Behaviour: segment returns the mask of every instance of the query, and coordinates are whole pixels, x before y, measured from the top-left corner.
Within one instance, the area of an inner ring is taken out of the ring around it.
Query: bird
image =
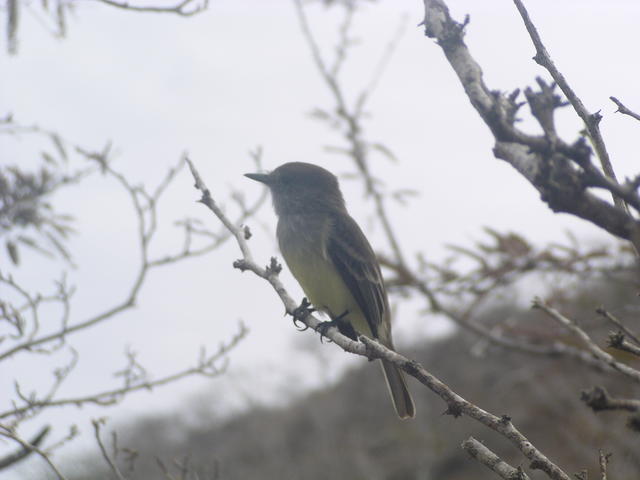
[[[331,321],[325,323],[336,326],[341,333],[356,341],[360,333],[375,339],[388,348],[395,350],[392,337],[389,302],[380,267],[372,247],[356,221],[348,213],[337,177],[328,170],[310,163],[292,162],[283,164],[269,173],[248,173],[246,177],[264,184],[269,188],[278,221],[276,232],[279,247],[286,264],[315,309],[328,315]],[[392,362],[381,358],[383,374],[397,415],[402,419],[415,417],[415,406],[402,371]]]

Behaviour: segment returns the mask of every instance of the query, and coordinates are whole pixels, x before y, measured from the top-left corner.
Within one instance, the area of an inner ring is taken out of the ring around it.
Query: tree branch
[[[100,451],[102,456],[108,464],[111,471],[116,476],[118,480],[127,480],[123,475],[106,450],[105,446],[100,436],[100,431],[101,427],[106,421],[106,419],[102,418],[100,419],[93,419],[92,424],[94,431],[94,435],[98,444]]]
[[[635,342],[638,345],[640,345],[640,340],[636,334],[623,324],[620,320],[605,309],[601,306],[596,309],[596,313],[602,316]]]
[[[364,336],[359,337],[359,341],[354,341],[343,335],[333,326],[322,333],[345,351],[368,358],[383,359],[393,363],[426,386],[440,397],[448,406],[447,412],[455,417],[465,414],[504,436],[514,444],[531,463],[530,468],[543,470],[552,480],[570,480],[569,476],[537,449],[512,423],[509,416],[498,417],[478,407],[457,394],[439,379],[427,371],[422,365],[399,354]],[[201,197],[198,201],[208,207],[233,234],[244,257],[234,262],[234,267],[242,271],[248,270],[269,282],[283,302],[286,312],[312,329],[317,330],[321,322],[308,312],[303,315],[298,314],[297,305],[289,295],[279,279],[280,266],[274,257],[266,268],[259,267],[253,259],[243,230],[240,225],[234,225],[224,214],[212,198],[209,190],[191,161],[186,159],[195,180],[195,188],[200,191]]]
[[[470,456],[486,466],[497,474],[502,478],[506,480],[529,480],[529,476],[525,473],[521,467],[515,468],[505,462],[493,452],[480,442],[472,437],[470,437],[460,445]]]
[[[624,105],[616,97],[610,96],[609,98],[616,104],[618,108],[617,112],[621,113],[622,114],[628,115],[635,119],[640,121],[640,115],[629,109]]]
[[[37,446],[19,437],[14,430],[1,425],[0,426],[0,436],[3,436],[12,440],[19,444],[22,448],[24,450],[38,454],[49,466],[59,480],[68,480],[61,472],[53,462],[48,454]]]
[[[595,412],[607,410],[623,410],[631,412],[640,412],[640,400],[634,399],[615,398],[611,396],[604,387],[595,386],[590,390],[581,392],[581,400]]]
[[[548,117],[562,104],[553,100],[552,88],[541,86],[540,93],[529,91],[527,95],[534,115],[546,132],[543,136],[529,135],[515,128],[516,115],[522,104],[517,102],[519,89],[508,95],[490,90],[484,82],[481,68],[471,55],[463,39],[468,19],[462,25],[452,19],[444,0],[424,0],[425,10],[424,26],[426,35],[437,40],[445,55],[459,79],[471,103],[492,132],[496,141],[493,155],[508,162],[540,192],[542,198],[554,212],[565,212],[587,220],[614,235],[632,242],[636,249],[640,252],[640,236],[639,223],[627,210],[607,202],[589,191],[589,187],[603,188],[620,197],[620,189],[625,191],[627,202],[640,207],[640,200],[632,182],[621,186],[598,171],[591,163],[591,150],[581,138],[571,145],[549,134]]]
[[[165,7],[155,6],[139,6],[133,5],[127,2],[119,2],[112,0],[94,0],[110,6],[125,10],[138,12],[161,13],[169,13],[187,17],[195,15],[207,9],[209,0],[189,0],[184,0],[172,6]],[[202,3],[191,8],[193,4],[195,4],[199,1]]]
[[[589,113],[579,97],[575,93],[566,80],[563,74],[558,70],[545,47],[538,32],[521,0],[513,0],[524,22],[526,28],[536,49],[536,54],[533,59],[547,70],[565,95],[578,115],[583,121],[600,161],[605,174],[616,183],[618,183],[606,147],[605,143],[599,128],[599,124],[602,118],[599,112],[592,114]],[[625,209],[624,202],[612,193],[613,199],[616,206]]]
[[[533,308],[537,308],[547,313],[549,317],[555,320],[581,340],[589,351],[600,361],[637,382],[640,382],[640,371],[636,370],[629,366],[617,361],[608,353],[603,350],[591,339],[587,333],[572,320],[566,317],[556,310],[548,305],[539,298],[535,298],[533,302]]]
[[[19,416],[23,415],[35,409],[58,407],[71,405],[80,406],[86,404],[109,405],[116,403],[123,395],[141,390],[151,390],[156,387],[174,382],[185,377],[196,374],[210,376],[219,375],[224,369],[216,364],[245,337],[248,331],[244,325],[240,323],[240,330],[226,343],[221,344],[217,351],[209,356],[205,351],[201,350],[198,361],[196,365],[162,377],[155,380],[143,381],[130,384],[126,384],[122,387],[88,395],[55,400],[48,398],[44,400],[35,400],[22,396],[22,400],[27,404],[20,407],[16,406],[6,411],[0,413],[0,419]]]
[[[614,332],[609,334],[608,343],[610,347],[630,353],[637,356],[640,356],[640,348],[637,343],[635,344],[631,343],[626,340],[625,335],[621,332]]]
[[[346,126],[344,136],[349,145],[345,152],[352,158],[364,181],[366,191],[373,199],[377,216],[381,223],[395,258],[401,264],[405,263],[402,252],[388,217],[382,194],[370,172],[367,151],[370,146],[363,138],[361,121],[366,103],[370,98],[392,55],[401,33],[401,28],[389,44],[380,61],[369,84],[360,94],[351,108],[338,78],[339,68],[328,69],[323,58],[318,45],[308,23],[301,0],[294,0],[299,22],[305,39],[311,51],[313,59],[335,102],[335,114],[338,120]],[[339,67],[344,61],[349,40],[348,34],[354,12],[353,7],[348,5],[341,33],[341,41],[337,48],[337,57],[334,64]],[[381,144],[373,144],[380,150]],[[388,153],[389,149],[382,149]]]
[[[35,451],[33,450],[22,446],[22,448],[17,452],[0,459],[0,471],[24,459]],[[39,447],[42,443],[50,431],[50,426],[46,425],[37,433],[29,443],[32,447]]]

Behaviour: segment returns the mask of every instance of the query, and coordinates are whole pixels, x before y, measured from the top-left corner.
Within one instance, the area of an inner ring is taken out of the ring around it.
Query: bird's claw
[[[316,327],[316,331],[320,334],[320,339],[322,343],[324,337],[326,337],[326,333],[330,327],[336,327],[340,333],[352,339],[357,340],[357,333],[349,321],[345,320],[345,318],[349,313],[348,309],[346,311],[336,317],[332,317],[332,321],[326,321],[321,323]]]
[[[310,303],[306,297],[304,297],[300,305],[292,312],[294,326],[300,331],[303,331],[309,328],[304,322],[307,316],[316,311],[314,308],[312,308]],[[302,328],[297,322],[303,323]]]
[[[320,340],[322,344],[323,342],[323,337],[324,339],[329,328],[334,327],[339,328],[338,325],[338,321],[336,320],[332,320],[330,321],[326,321],[319,323],[315,329],[320,335]],[[331,339],[328,339],[328,342],[331,342]]]

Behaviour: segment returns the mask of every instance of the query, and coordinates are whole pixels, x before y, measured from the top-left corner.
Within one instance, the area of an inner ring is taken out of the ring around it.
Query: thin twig
[[[617,112],[628,115],[635,119],[640,121],[640,115],[629,109],[624,105],[616,97],[610,96],[609,98],[616,104],[618,108]]]
[[[472,437],[470,437],[460,445],[470,456],[486,466],[502,478],[506,480],[529,480],[529,476],[525,473],[521,467],[515,468],[504,461],[482,443]]]
[[[596,386],[590,390],[581,392],[581,400],[595,412],[609,410],[622,410],[632,412],[640,412],[640,400],[634,399],[616,398],[611,396],[604,387]]]
[[[448,413],[455,416],[465,414],[506,437],[531,461],[531,468],[543,470],[552,480],[570,480],[570,477],[551,461],[526,438],[512,423],[508,416],[498,417],[482,409],[460,396],[417,362],[409,359],[364,336],[359,337],[359,341],[355,341],[343,335],[334,326],[322,331],[324,335],[345,351],[369,358],[384,359],[394,364],[418,380],[439,396],[448,406]],[[234,262],[234,267],[242,271],[249,270],[270,283],[282,301],[288,314],[294,315],[298,306],[287,292],[279,278],[280,266],[274,257],[266,268],[259,267],[254,261],[242,229],[231,222],[217,206],[205,184],[191,161],[187,159],[190,168],[195,180],[195,186],[201,193],[201,197],[198,201],[208,207],[233,234],[244,257]],[[321,322],[311,314],[295,317],[313,330],[317,330]]]
[[[609,462],[609,460],[612,454],[611,453],[607,453],[605,454],[601,448],[599,451],[599,463],[601,476],[601,480],[606,480],[608,479],[607,472],[607,466]]]
[[[380,220],[384,231],[395,257],[399,263],[404,264],[405,260],[387,214],[383,198],[369,170],[367,155],[367,144],[362,138],[362,130],[361,119],[366,101],[370,98],[397,44],[399,36],[394,38],[385,52],[381,60],[367,89],[362,92],[356,101],[353,109],[350,108],[346,99],[337,77],[327,67],[317,43],[309,25],[301,0],[294,0],[299,22],[305,39],[310,49],[317,68],[334,98],[336,105],[335,111],[337,115],[346,125],[346,131],[344,135],[350,146],[347,152],[354,161],[363,178],[367,194],[371,195],[374,201],[377,216]],[[348,38],[346,32],[342,34],[343,39]],[[339,50],[345,56],[346,49]],[[345,22],[346,27],[350,27],[350,22]],[[347,9],[347,16],[353,15]]]
[[[581,100],[569,85],[562,73],[558,70],[545,47],[538,32],[521,0],[513,0],[524,22],[526,28],[536,49],[535,61],[547,70],[565,95],[578,115],[583,121],[601,163],[603,170],[608,177],[618,184],[606,147],[605,143],[599,128],[599,123],[602,117],[598,112],[594,114],[589,113]],[[626,208],[624,202],[614,194],[612,195],[615,205],[621,208]]]
[[[598,359],[615,370],[640,383],[640,371],[636,370],[629,366],[619,362],[608,353],[603,350],[591,339],[589,335],[572,320],[566,317],[556,310],[548,305],[539,298],[535,298],[533,302],[533,308],[537,308],[542,310],[555,320],[566,328],[582,341],[588,350]]]
[[[127,2],[117,2],[113,0],[95,0],[110,6],[130,11],[154,13],[167,13],[176,14],[182,16],[193,16],[207,9],[208,5],[208,0],[200,0],[202,3],[191,9],[187,9],[193,4],[197,2],[197,0],[184,0],[172,6],[165,7],[157,6],[141,6],[133,5]]]
[[[0,459],[0,471],[22,460],[34,452],[34,449],[25,448],[23,445],[22,448],[17,452]],[[35,447],[39,447],[42,443],[50,431],[50,426],[46,425],[37,433],[29,443],[31,445]]]
[[[630,353],[637,356],[640,356],[640,347],[636,344],[627,341],[624,334],[621,332],[614,332],[609,334],[608,345],[613,348]]]
[[[107,421],[103,418],[99,419],[93,419],[92,422],[95,437],[102,455],[105,460],[109,466],[110,470],[115,474],[118,480],[127,480],[122,474],[117,466],[108,454],[100,436],[100,429],[103,424]]]
[[[24,414],[34,409],[57,407],[72,405],[81,406],[85,404],[110,405],[116,403],[123,395],[141,390],[151,390],[156,387],[174,382],[185,377],[197,374],[212,376],[220,374],[223,369],[214,365],[220,360],[246,336],[248,331],[242,323],[239,330],[227,343],[223,343],[213,355],[203,357],[202,351],[196,366],[187,368],[155,380],[126,385],[122,387],[84,396],[61,399],[30,400],[26,397],[22,399],[28,404],[21,407],[16,407],[0,413],[0,419]]]
[[[24,440],[15,433],[12,429],[0,428],[0,436],[4,436],[11,439],[20,445],[25,450],[31,451],[36,453],[46,462],[59,480],[67,480],[67,479],[53,462],[50,457],[46,452],[42,450],[38,447]]]
[[[637,335],[622,323],[619,319],[609,312],[602,306],[601,306],[596,309],[596,312],[614,325],[630,338],[637,344],[640,345],[640,340]]]

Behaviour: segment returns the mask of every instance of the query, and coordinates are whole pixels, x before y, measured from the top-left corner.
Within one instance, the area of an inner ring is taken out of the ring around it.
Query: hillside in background
[[[118,425],[119,444],[139,451],[135,469],[127,478],[145,480],[163,478],[243,480],[248,479],[350,479],[355,480],[496,479],[495,474],[469,458],[459,444],[470,436],[489,443],[502,458],[514,465],[529,466],[503,438],[468,418],[443,415],[446,407],[439,398],[412,380],[410,387],[416,400],[418,415],[414,421],[399,421],[393,412],[377,365],[370,364],[350,371],[331,389],[314,392],[284,408],[258,408],[207,428],[189,425],[181,421],[181,411],[170,417],[131,419],[131,423]],[[415,358],[466,398],[495,414],[509,414],[516,426],[567,472],[578,472],[587,468],[596,479],[598,448],[614,453],[609,470],[610,479],[636,480],[640,465],[638,450],[640,435],[625,426],[626,416],[618,412],[594,413],[580,401],[580,392],[594,385],[603,385],[618,396],[633,396],[631,385],[621,376],[604,375],[570,360],[527,355],[489,346],[462,331],[448,338],[405,353]],[[566,308],[603,345],[608,329],[593,311],[601,303],[617,306],[617,313],[632,325],[638,303],[635,286],[604,280],[582,285],[580,293],[555,301],[558,308]],[[537,311],[501,306],[485,313],[482,321],[491,323],[508,318],[511,328],[572,341],[565,332]],[[95,466],[104,463],[92,458],[83,458],[75,462],[75,479],[92,480],[116,478],[107,472],[95,472]],[[174,461],[183,462],[188,457],[188,472],[181,477]],[[155,457],[160,459],[173,476],[164,474]],[[534,471],[528,471],[532,479],[547,478]],[[204,419],[201,425],[210,425],[211,421]]]

